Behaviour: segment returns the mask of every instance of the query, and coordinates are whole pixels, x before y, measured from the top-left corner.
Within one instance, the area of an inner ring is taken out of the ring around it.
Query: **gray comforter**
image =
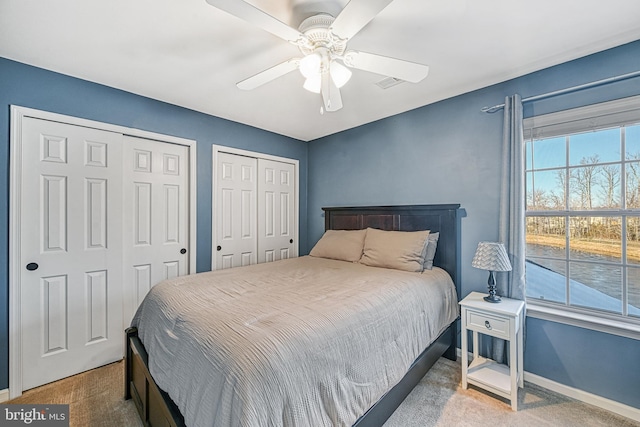
[[[149,368],[158,385],[167,392],[180,409],[188,427],[213,426],[350,426],[401,379],[417,356],[457,317],[458,309],[455,288],[447,273],[437,268],[423,273],[411,273],[307,256],[265,264],[180,277],[159,284],[152,288],[135,315],[132,325],[139,328],[139,335],[149,355]]]

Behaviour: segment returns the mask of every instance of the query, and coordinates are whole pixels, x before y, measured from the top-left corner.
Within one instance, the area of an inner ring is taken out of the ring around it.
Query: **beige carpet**
[[[461,370],[460,363],[441,358],[434,366],[384,425],[386,427],[441,427],[450,426],[505,427],[509,426],[528,427],[554,426],[571,427],[585,427],[608,426],[623,427],[640,426],[637,422],[590,405],[576,401],[527,382],[518,394],[518,412],[512,412],[509,402],[472,386],[466,390],[461,389]]]
[[[460,364],[441,358],[386,423],[384,427],[440,427],[459,426],[498,427],[507,426],[530,427],[548,426],[577,427],[615,426],[623,427],[640,426],[636,422],[600,409],[559,395],[525,382],[525,389],[519,392],[519,412],[512,412],[509,404],[478,389],[461,390],[460,385]],[[132,401],[123,401],[123,378],[124,362],[119,362],[25,392],[21,397],[7,403],[70,403],[70,425],[86,427],[100,426],[137,427],[142,426]]]
[[[6,402],[13,404],[69,404],[69,411],[70,427],[121,427],[142,427],[142,423],[139,418],[132,400],[123,400],[124,386],[124,363],[122,361],[89,371],[52,383],[26,391],[19,398]]]

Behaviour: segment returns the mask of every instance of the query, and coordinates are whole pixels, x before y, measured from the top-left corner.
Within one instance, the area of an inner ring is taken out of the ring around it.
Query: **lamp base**
[[[495,295],[490,295],[483,298],[486,301],[492,303],[497,303],[501,302],[501,298],[499,296]]]
[[[496,290],[496,284],[493,271],[490,271],[489,274],[488,285],[489,293],[487,297],[484,297],[484,300],[491,303],[499,303],[501,302],[501,298],[497,295]]]

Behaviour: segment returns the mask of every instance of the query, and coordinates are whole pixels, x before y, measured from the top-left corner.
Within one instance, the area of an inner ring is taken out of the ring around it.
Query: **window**
[[[527,119],[524,123],[526,150],[526,263],[527,301],[565,310],[640,324],[640,96]]]

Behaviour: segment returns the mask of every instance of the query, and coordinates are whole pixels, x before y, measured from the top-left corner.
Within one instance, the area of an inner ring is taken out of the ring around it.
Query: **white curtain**
[[[498,295],[521,300],[525,300],[525,149],[523,133],[523,123],[522,100],[518,94],[505,98],[503,131],[502,170],[499,221],[499,241],[504,243],[512,264],[512,271],[497,274],[497,291]],[[501,363],[505,363],[506,341],[494,339],[492,355],[493,359]]]

